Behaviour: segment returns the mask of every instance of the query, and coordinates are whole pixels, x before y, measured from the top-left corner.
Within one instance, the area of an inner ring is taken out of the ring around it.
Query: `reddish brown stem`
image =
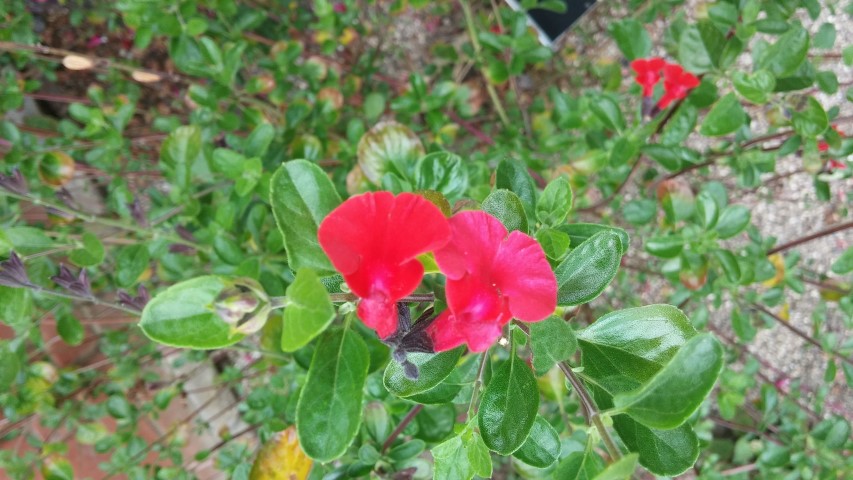
[[[381,447],[381,453],[385,453],[390,447],[401,433],[422,410],[425,405],[419,404],[414,406],[402,420],[398,426],[392,431]]]
[[[842,361],[851,365],[853,365],[853,360],[832,350],[825,350],[819,341],[809,335],[793,325],[789,322],[781,318],[774,313],[762,306],[754,303],[750,307],[769,316],[784,327],[808,343],[817,347],[828,354],[836,357]]]
[[[806,236],[794,240],[777,246],[771,249],[767,253],[768,256],[800,245],[822,237],[830,235],[853,227],[853,221],[847,222],[835,225]]]

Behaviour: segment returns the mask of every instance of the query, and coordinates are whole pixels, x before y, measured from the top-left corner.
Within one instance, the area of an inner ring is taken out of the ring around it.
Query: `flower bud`
[[[270,300],[259,283],[251,279],[241,278],[229,283],[220,293],[215,302],[214,309],[219,318],[229,324],[234,332],[247,335],[259,331],[266,322],[272,309]]]

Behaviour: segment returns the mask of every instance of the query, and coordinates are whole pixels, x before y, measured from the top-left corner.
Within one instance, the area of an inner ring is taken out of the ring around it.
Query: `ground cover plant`
[[[853,162],[850,23],[853,3],[829,0],[622,1],[600,4],[552,49],[541,45],[523,13],[500,2],[184,0],[59,3],[13,0],[0,4],[0,467],[7,478],[403,478],[733,478],[840,479],[852,476],[853,362]],[[774,215],[790,218],[798,230],[772,234],[764,222]],[[790,347],[807,355],[806,375],[792,374]],[[796,203],[778,192],[793,184]]]

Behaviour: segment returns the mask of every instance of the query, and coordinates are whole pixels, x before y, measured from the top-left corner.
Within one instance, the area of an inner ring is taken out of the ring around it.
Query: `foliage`
[[[205,465],[236,478],[464,478],[484,477],[625,479],[637,475],[676,476],[692,468],[698,478],[843,478],[853,470],[850,413],[827,404],[827,392],[853,386],[853,288],[853,250],[846,244],[820,273],[802,266],[796,247],[849,229],[853,142],[839,104],[817,100],[846,86],[823,63],[831,58],[853,59],[853,47],[836,44],[837,29],[853,14],[845,2],[717,0],[687,15],[682,0],[628,1],[630,16],[597,11],[609,27],[586,41],[613,40],[622,57],[615,62],[539,45],[523,14],[505,6],[448,2],[286,2],[129,0],[70,9],[66,22],[92,37],[68,49],[41,46],[34,26],[45,20],[31,1],[11,0],[0,7],[0,226],[0,441],[32,446],[31,450],[0,449],[0,467],[10,478],[95,476],[73,463],[68,442],[107,456],[97,467],[109,478],[197,478]],[[740,198],[744,191],[787,179],[776,162],[793,157],[812,180],[819,200],[841,195],[847,202],[836,225],[781,244],[758,229]],[[761,330],[788,330],[827,358],[823,384],[789,380],[752,343]],[[401,71],[380,39],[392,22],[448,18],[456,33],[432,39],[412,72]],[[193,372],[216,365],[216,380],[203,388],[235,399],[226,411],[202,419],[198,409],[158,438],[146,438],[141,425],[157,421],[193,393]],[[372,216],[368,208],[340,217],[352,198],[375,207],[376,193],[431,210]],[[821,297],[806,331],[788,319],[788,306],[814,287]],[[14,112],[35,98],[61,106],[59,116],[34,115],[20,121]],[[93,349],[94,362],[75,364],[56,354],[56,345]],[[546,276],[556,286],[556,308],[528,289]],[[82,77],[86,92],[55,95],[48,87]],[[218,440],[188,455],[188,429]],[[213,429],[215,419],[226,412],[246,426],[243,430]],[[477,310],[491,293],[502,303],[494,315]],[[650,305],[642,291],[650,284],[668,304]],[[449,239],[464,218],[473,233]],[[830,313],[844,325],[840,333],[827,324]],[[476,231],[474,218],[497,225]],[[123,47],[103,51],[104,38]]]

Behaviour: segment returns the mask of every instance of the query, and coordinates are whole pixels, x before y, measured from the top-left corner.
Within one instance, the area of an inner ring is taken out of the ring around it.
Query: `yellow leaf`
[[[786,321],[786,322],[790,320],[790,306],[786,301],[786,303],[782,305],[782,307],[779,312],[778,316],[782,319]]]
[[[777,273],[771,278],[761,283],[765,286],[770,288],[774,287],[778,285],[784,280],[785,276],[785,269],[784,258],[779,254],[775,254],[768,257],[768,259],[775,268]]]
[[[303,480],[308,478],[313,462],[301,449],[295,427],[291,426],[280,434],[277,438],[263,446],[259,452],[250,474],[250,480]]]

